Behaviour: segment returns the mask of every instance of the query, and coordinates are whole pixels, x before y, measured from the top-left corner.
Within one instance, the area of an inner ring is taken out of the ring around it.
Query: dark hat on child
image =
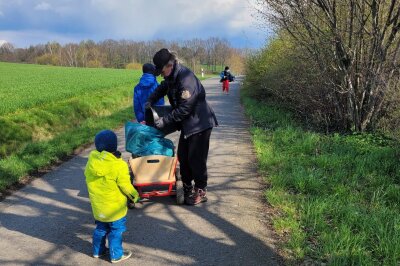
[[[115,133],[113,131],[109,130],[103,130],[96,134],[95,139],[95,144],[97,151],[101,152],[103,151],[107,151],[111,153],[117,151],[117,137]]]
[[[142,67],[143,74],[144,73],[148,73],[153,74],[155,70],[155,66],[153,64],[149,63],[145,63]]]
[[[226,65],[225,70],[229,70],[229,67],[227,66]]]
[[[174,58],[174,56],[168,49],[164,48],[163,48],[156,53],[153,58],[153,62],[155,65],[156,69],[155,74],[156,76],[160,75],[162,70],[164,66],[168,64],[168,62]]]

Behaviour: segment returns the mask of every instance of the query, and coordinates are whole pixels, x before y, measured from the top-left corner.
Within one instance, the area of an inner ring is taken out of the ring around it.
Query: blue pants
[[[121,258],[123,254],[122,241],[122,233],[126,231],[126,217],[125,217],[113,222],[105,222],[95,221],[97,226],[93,233],[93,255],[103,255],[106,251],[105,243],[106,241],[106,237],[108,237],[108,243],[110,255],[110,260],[115,260]]]

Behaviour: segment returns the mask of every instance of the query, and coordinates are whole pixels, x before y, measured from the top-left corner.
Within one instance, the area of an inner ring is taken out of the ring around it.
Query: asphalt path
[[[272,234],[268,229],[263,198],[263,185],[257,173],[255,154],[252,146],[248,122],[245,118],[239,100],[240,78],[231,84],[230,95],[223,95],[219,79],[213,78],[202,82],[207,92],[207,98],[217,115],[220,125],[212,131],[208,164],[209,179],[208,192],[209,201],[196,206],[176,205],[173,197],[154,198],[127,213],[127,230],[124,234],[124,248],[132,251],[134,256],[120,264],[127,265],[277,265],[280,259],[276,252]],[[95,147],[92,146],[42,177],[35,180],[0,203],[0,265],[110,265],[109,260],[91,258],[91,240],[94,224],[83,172],[89,152]],[[124,150],[124,134],[122,128],[118,133],[120,151]],[[173,134],[169,137],[177,144],[178,134]],[[122,153],[125,159],[129,158],[129,153]]]

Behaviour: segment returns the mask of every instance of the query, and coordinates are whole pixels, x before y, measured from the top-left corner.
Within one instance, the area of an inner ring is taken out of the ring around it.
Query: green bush
[[[44,65],[51,65],[56,66],[60,65],[60,61],[58,56],[50,54],[45,54],[41,56],[38,56],[36,59],[37,64]]]
[[[138,63],[130,63],[126,65],[125,68],[125,69],[136,70],[142,70],[142,64]]]

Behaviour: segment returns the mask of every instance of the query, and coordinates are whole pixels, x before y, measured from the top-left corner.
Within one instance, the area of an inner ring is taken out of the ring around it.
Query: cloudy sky
[[[269,33],[267,29],[260,27],[260,22],[257,21],[254,0],[0,0],[0,41],[7,41],[18,47],[26,47],[32,44],[45,43],[49,41],[56,41],[62,44],[90,39],[96,41],[108,39],[118,40],[122,39],[142,41],[161,39],[178,41],[195,38],[219,37],[227,39],[235,47],[241,47],[258,48],[263,46]]]

